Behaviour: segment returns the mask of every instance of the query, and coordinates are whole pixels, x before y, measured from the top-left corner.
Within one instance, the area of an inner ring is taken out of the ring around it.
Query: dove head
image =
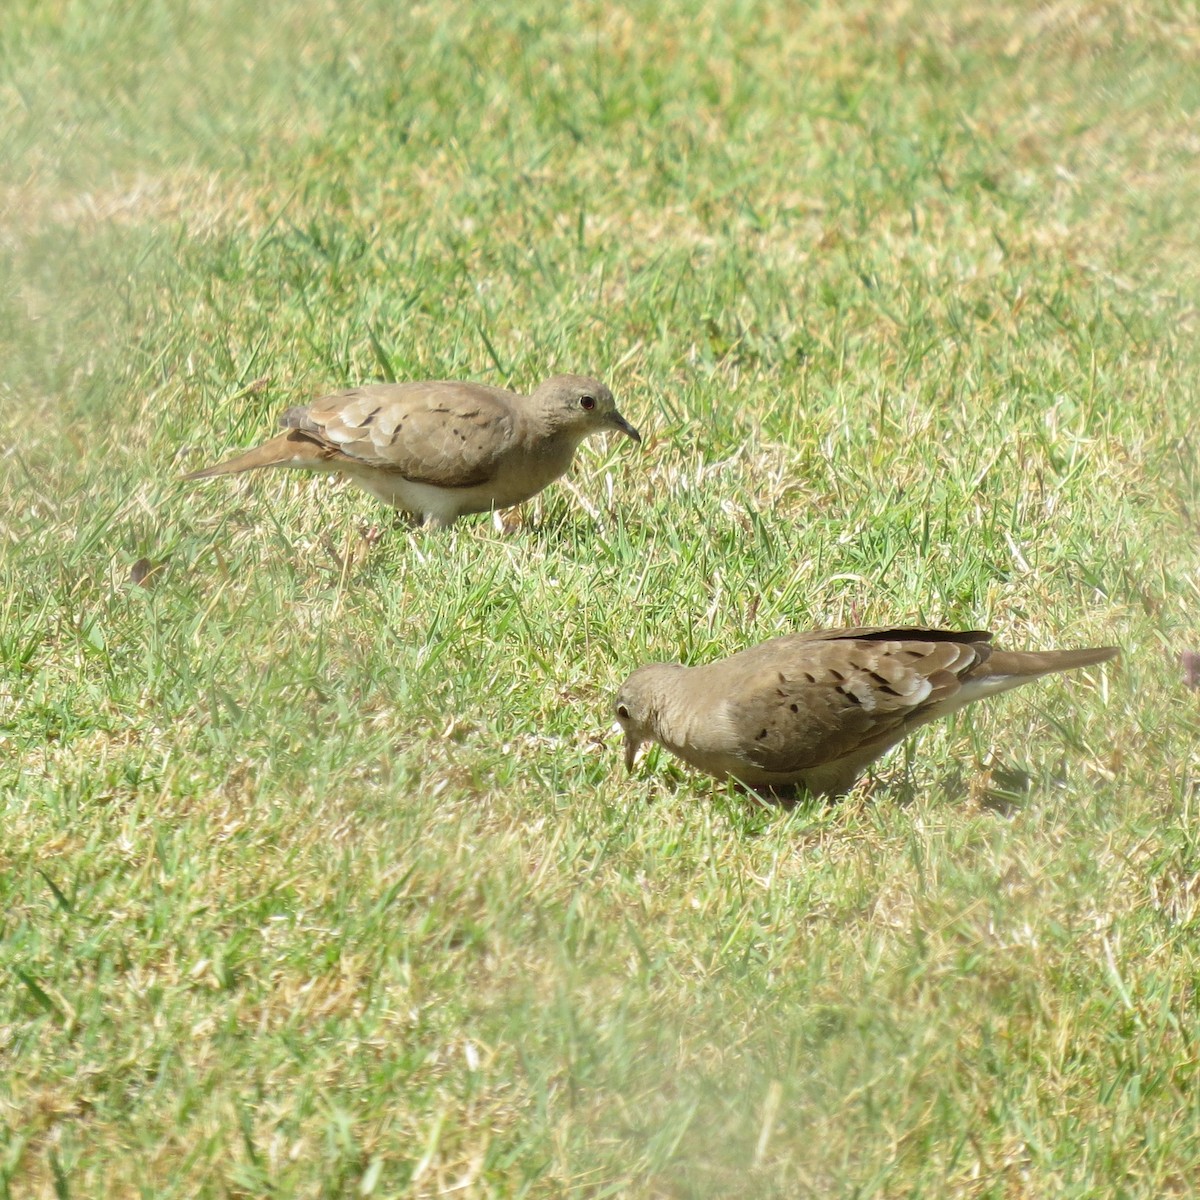
[[[592,433],[618,430],[636,442],[642,442],[641,434],[618,411],[613,395],[607,386],[595,379],[574,375],[556,375],[545,381],[533,393],[531,399],[551,428],[562,431],[571,430],[581,440]]]
[[[660,735],[660,720],[676,674],[685,669],[678,664],[666,663],[654,663],[641,666],[629,676],[619,690],[615,702],[615,716],[625,736],[625,762],[627,771],[632,771],[637,752],[643,742],[654,739]]]

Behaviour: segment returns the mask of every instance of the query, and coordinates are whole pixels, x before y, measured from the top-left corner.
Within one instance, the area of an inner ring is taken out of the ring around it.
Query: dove
[[[918,727],[980,699],[1017,687],[1044,675],[1103,663],[1119,654],[1118,647],[1016,652],[993,649],[989,632],[892,627],[819,630],[775,638],[719,661],[691,668],[674,662],[642,665],[628,677],[617,693],[614,712],[624,734],[626,767],[631,772],[640,744],[653,740],[696,769],[716,777],[771,790],[805,789],[815,795],[838,795],[848,790],[866,767]]]
[[[591,434],[615,430],[640,443],[641,433],[620,414],[608,386],[592,378],[559,374],[545,381],[529,396],[473,382],[430,381],[371,385],[340,391],[286,411],[281,418],[282,433],[229,460],[184,476],[191,481],[263,468],[291,467],[319,471],[340,471],[378,499],[435,527],[450,526],[459,516],[518,505],[567,472],[579,443]]]

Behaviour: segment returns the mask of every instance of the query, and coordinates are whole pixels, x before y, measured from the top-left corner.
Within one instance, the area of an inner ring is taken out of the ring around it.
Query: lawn
[[[0,28],[0,1197],[1154,1197],[1191,1195],[1200,1172],[1200,693],[1184,687],[1179,652],[1200,647],[1200,470],[1197,463],[1200,267],[1200,11],[1190,2],[768,4],[765,0],[402,5],[379,0],[5,0]],[[1009,648],[1121,644],[1120,663],[1042,682],[921,731],[839,803],[769,809],[654,752],[628,777],[611,727],[613,690],[643,660],[705,661],[783,632],[821,625],[921,622],[992,629]],[[519,510],[439,532],[398,528],[376,500],[336,481],[284,473],[183,485],[181,475],[266,436],[285,407],[352,382],[460,377],[528,389],[555,370],[600,374],[646,439],[589,442],[571,475]]]

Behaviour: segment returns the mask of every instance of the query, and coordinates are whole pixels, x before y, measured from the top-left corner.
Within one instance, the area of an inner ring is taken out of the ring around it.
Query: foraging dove
[[[1116,647],[1038,652],[1011,652],[992,649],[988,632],[879,627],[824,630],[779,637],[713,663],[691,668],[673,663],[646,664],[633,672],[618,691],[614,712],[625,734],[625,764],[630,771],[641,743],[654,739],[690,765],[719,779],[732,778],[752,787],[787,789],[798,786],[816,794],[836,795],[848,790],[865,767],[920,726],[976,700],[1019,686],[1042,675],[1102,663],[1120,653]]]
[[[513,506],[530,498],[567,471],[579,443],[590,434],[615,429],[639,443],[642,435],[618,412],[613,396],[604,383],[580,375],[554,375],[528,396],[503,389],[469,382],[417,382],[365,386],[336,393],[284,412],[280,423],[287,431],[234,458],[185,476],[192,480],[268,467],[296,467],[321,471],[340,471],[384,502],[410,513],[433,526],[449,526],[460,515]]]

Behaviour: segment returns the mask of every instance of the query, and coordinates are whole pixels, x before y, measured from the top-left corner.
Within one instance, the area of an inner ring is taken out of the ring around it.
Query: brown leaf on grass
[[[166,566],[165,562],[155,562],[145,557],[141,557],[130,568],[129,577],[132,584],[147,589],[151,589],[157,585]]]
[[[1180,655],[1180,663],[1183,673],[1183,680],[1186,687],[1193,688],[1200,688],[1200,652],[1193,650],[1184,650]]]

